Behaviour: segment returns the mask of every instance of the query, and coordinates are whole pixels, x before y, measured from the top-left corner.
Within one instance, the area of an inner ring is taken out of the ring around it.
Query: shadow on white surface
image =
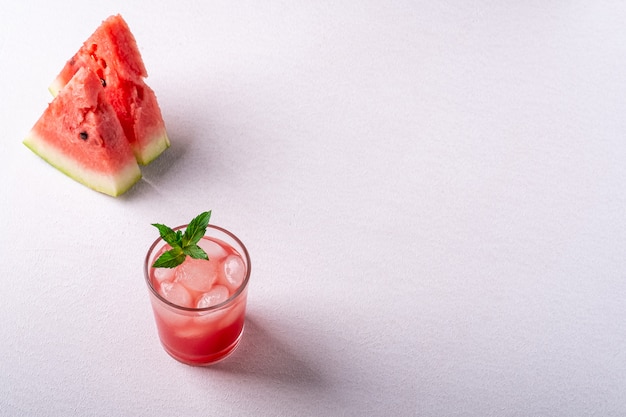
[[[241,343],[237,350],[227,359],[210,367],[211,371],[219,371],[247,378],[266,380],[292,387],[314,390],[322,389],[327,386],[321,373],[316,369],[314,364],[309,362],[303,352],[294,352],[290,350],[276,337],[264,327],[259,319],[248,316],[246,320],[246,325]]]
[[[145,166],[141,166],[142,178],[126,193],[118,198],[125,199],[138,199],[147,193],[158,192],[164,180],[170,175],[170,171],[176,170],[176,167],[182,164],[188,151],[189,143],[190,139],[186,139],[177,137],[175,140],[171,140],[171,146],[162,153],[162,154],[149,164]]]
[[[225,163],[217,159],[229,159],[229,156],[215,150],[219,144],[217,139],[213,138],[212,133],[203,132],[198,129],[198,124],[190,121],[179,115],[178,117],[174,116],[167,120],[167,130],[170,141],[170,147],[149,164],[141,167],[142,179],[121,197],[125,199],[139,200],[147,194],[173,194],[180,195],[194,191],[193,186],[196,178],[215,178],[216,167]],[[208,146],[206,140],[207,135],[213,139]]]

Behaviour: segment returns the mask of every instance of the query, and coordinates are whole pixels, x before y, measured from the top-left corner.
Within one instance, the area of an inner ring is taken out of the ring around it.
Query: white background
[[[0,11],[0,331],[0,416],[626,416],[626,24],[624,2],[595,1],[217,2],[159,0],[97,4],[83,1],[9,2]],[[52,98],[46,89],[64,64],[106,16],[120,12],[136,37],[165,118],[173,146],[143,171],[144,180],[117,200],[90,190],[53,169],[20,143]],[[142,259],[158,232],[149,223],[182,224],[206,209],[213,209],[212,223],[230,229],[247,244],[252,260],[248,323],[241,346],[232,357],[212,368],[193,368],[175,362],[160,348],[142,274]]]

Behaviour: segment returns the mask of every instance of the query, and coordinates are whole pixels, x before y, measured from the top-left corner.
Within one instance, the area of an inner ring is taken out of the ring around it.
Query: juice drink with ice
[[[246,248],[236,236],[226,230],[209,224],[204,235],[197,244],[208,254],[209,260],[187,257],[183,263],[173,268],[153,268],[153,263],[162,253],[170,249],[169,245],[160,238],[153,243],[146,257],[144,271],[159,337],[163,348],[174,358],[184,363],[192,365],[206,365],[219,361],[233,352],[239,343],[243,332],[247,299],[247,286],[250,275],[250,260]],[[172,230],[184,230],[185,225]]]

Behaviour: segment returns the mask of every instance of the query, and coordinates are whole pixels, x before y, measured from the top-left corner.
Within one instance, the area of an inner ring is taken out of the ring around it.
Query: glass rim
[[[150,257],[159,243],[163,242],[167,244],[160,235],[149,248],[144,261],[144,277],[150,291],[158,300],[171,307],[180,310],[191,312],[205,312],[218,310],[228,305],[236,300],[239,296],[246,288],[248,284],[251,271],[251,263],[249,254],[246,247],[240,239],[230,231],[221,227],[209,224],[206,229],[212,229],[225,234],[236,242],[240,247],[242,252],[241,255],[245,258],[246,266],[246,273],[241,285],[237,289],[229,298],[220,303],[202,308],[181,306],[171,302],[161,295],[154,287],[150,278],[150,269],[153,267],[150,264]],[[174,231],[185,229],[189,224],[185,224],[173,228]]]

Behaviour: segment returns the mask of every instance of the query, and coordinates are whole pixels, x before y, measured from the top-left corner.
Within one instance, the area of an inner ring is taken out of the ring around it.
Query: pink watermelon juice
[[[162,346],[171,356],[181,362],[192,365],[208,365],[224,358],[236,349],[243,333],[247,299],[247,286],[250,274],[250,260],[247,250],[238,238],[226,230],[209,224],[205,236],[197,243],[208,255],[209,261],[187,257],[183,263],[174,268],[152,268],[154,261],[164,252],[170,249],[169,245],[159,237],[150,248],[146,257],[144,271],[157,328]],[[181,226],[173,230],[184,230],[185,226]]]

